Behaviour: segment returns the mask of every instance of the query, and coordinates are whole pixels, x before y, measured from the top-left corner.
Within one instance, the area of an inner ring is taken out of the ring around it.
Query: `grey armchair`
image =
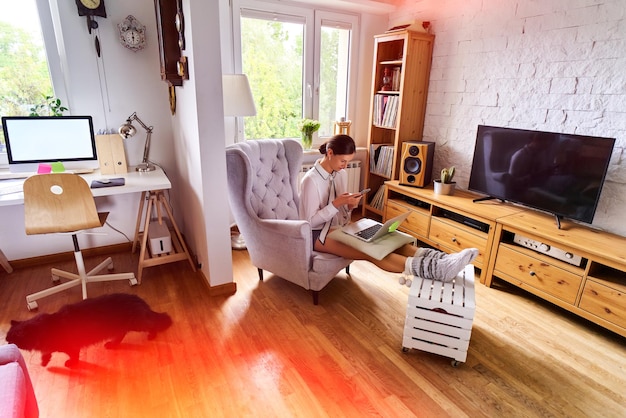
[[[239,230],[245,239],[252,263],[257,267],[260,280],[263,281],[263,270],[267,270],[284,279],[312,291],[314,304],[318,305],[319,293],[344,267],[348,275],[351,261],[340,257],[313,251],[310,223],[300,220],[298,215],[299,197],[297,191],[298,174],[301,170],[303,151],[299,141],[288,139],[282,140],[268,139],[242,142],[227,147],[226,152],[230,206]]]

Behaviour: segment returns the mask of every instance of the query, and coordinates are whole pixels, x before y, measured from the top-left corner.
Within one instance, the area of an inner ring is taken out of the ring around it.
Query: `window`
[[[55,94],[51,74],[57,68],[60,75],[60,68],[58,56],[49,62],[45,49],[51,45],[56,52],[56,42],[52,24],[51,12],[47,0],[0,0],[0,115],[28,115],[31,108],[38,104],[44,104],[46,96],[56,96],[64,99],[65,95]],[[0,154],[4,154],[4,163],[6,159],[3,134],[0,128]],[[41,30],[46,34],[46,46]],[[62,81],[54,84],[63,84]]]
[[[355,88],[351,85],[356,79],[356,70],[349,65],[356,60],[356,44],[355,35],[358,31],[358,17],[354,15],[294,7],[281,4],[279,9],[275,4],[252,0],[242,0],[238,15],[234,17],[233,27],[240,35],[240,52],[235,50],[235,67],[248,76],[257,109],[257,116],[245,119],[245,139],[300,137],[298,123],[304,118],[318,119],[322,125],[317,135],[320,139],[333,135],[334,122],[343,117],[349,119],[351,109],[355,106],[351,97]]]

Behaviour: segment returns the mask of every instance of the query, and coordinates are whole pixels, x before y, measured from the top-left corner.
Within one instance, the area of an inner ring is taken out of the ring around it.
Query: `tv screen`
[[[490,197],[517,203],[548,212],[557,216],[592,223],[615,142],[615,138],[608,138],[478,125],[472,168],[469,183],[469,189],[486,195]]]
[[[40,163],[62,162],[67,169],[90,169],[97,168],[98,164],[92,118],[91,116],[46,116],[40,117],[18,116],[2,117],[2,122],[7,150],[10,171],[17,172],[36,172]]]

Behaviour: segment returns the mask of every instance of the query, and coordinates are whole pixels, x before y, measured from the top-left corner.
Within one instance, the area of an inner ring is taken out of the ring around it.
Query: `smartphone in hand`
[[[366,188],[359,192],[360,195],[364,195],[368,193],[368,192],[372,190],[370,188]]]

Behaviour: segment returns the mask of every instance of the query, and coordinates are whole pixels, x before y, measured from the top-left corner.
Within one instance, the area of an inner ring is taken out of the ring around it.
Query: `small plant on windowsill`
[[[28,115],[32,117],[43,116],[63,116],[63,112],[67,111],[69,109],[67,107],[63,106],[61,100],[52,96],[44,96],[45,102],[34,106],[30,109],[30,114]]]
[[[311,119],[304,119],[300,122],[298,127],[302,135],[302,142],[304,150],[311,149],[312,145],[312,139],[313,133],[319,130],[321,125],[319,121]]]
[[[456,182],[452,182],[455,172],[455,166],[450,166],[452,167],[442,169],[440,179],[434,181],[434,188],[435,194],[452,195],[454,194],[454,191]]]

